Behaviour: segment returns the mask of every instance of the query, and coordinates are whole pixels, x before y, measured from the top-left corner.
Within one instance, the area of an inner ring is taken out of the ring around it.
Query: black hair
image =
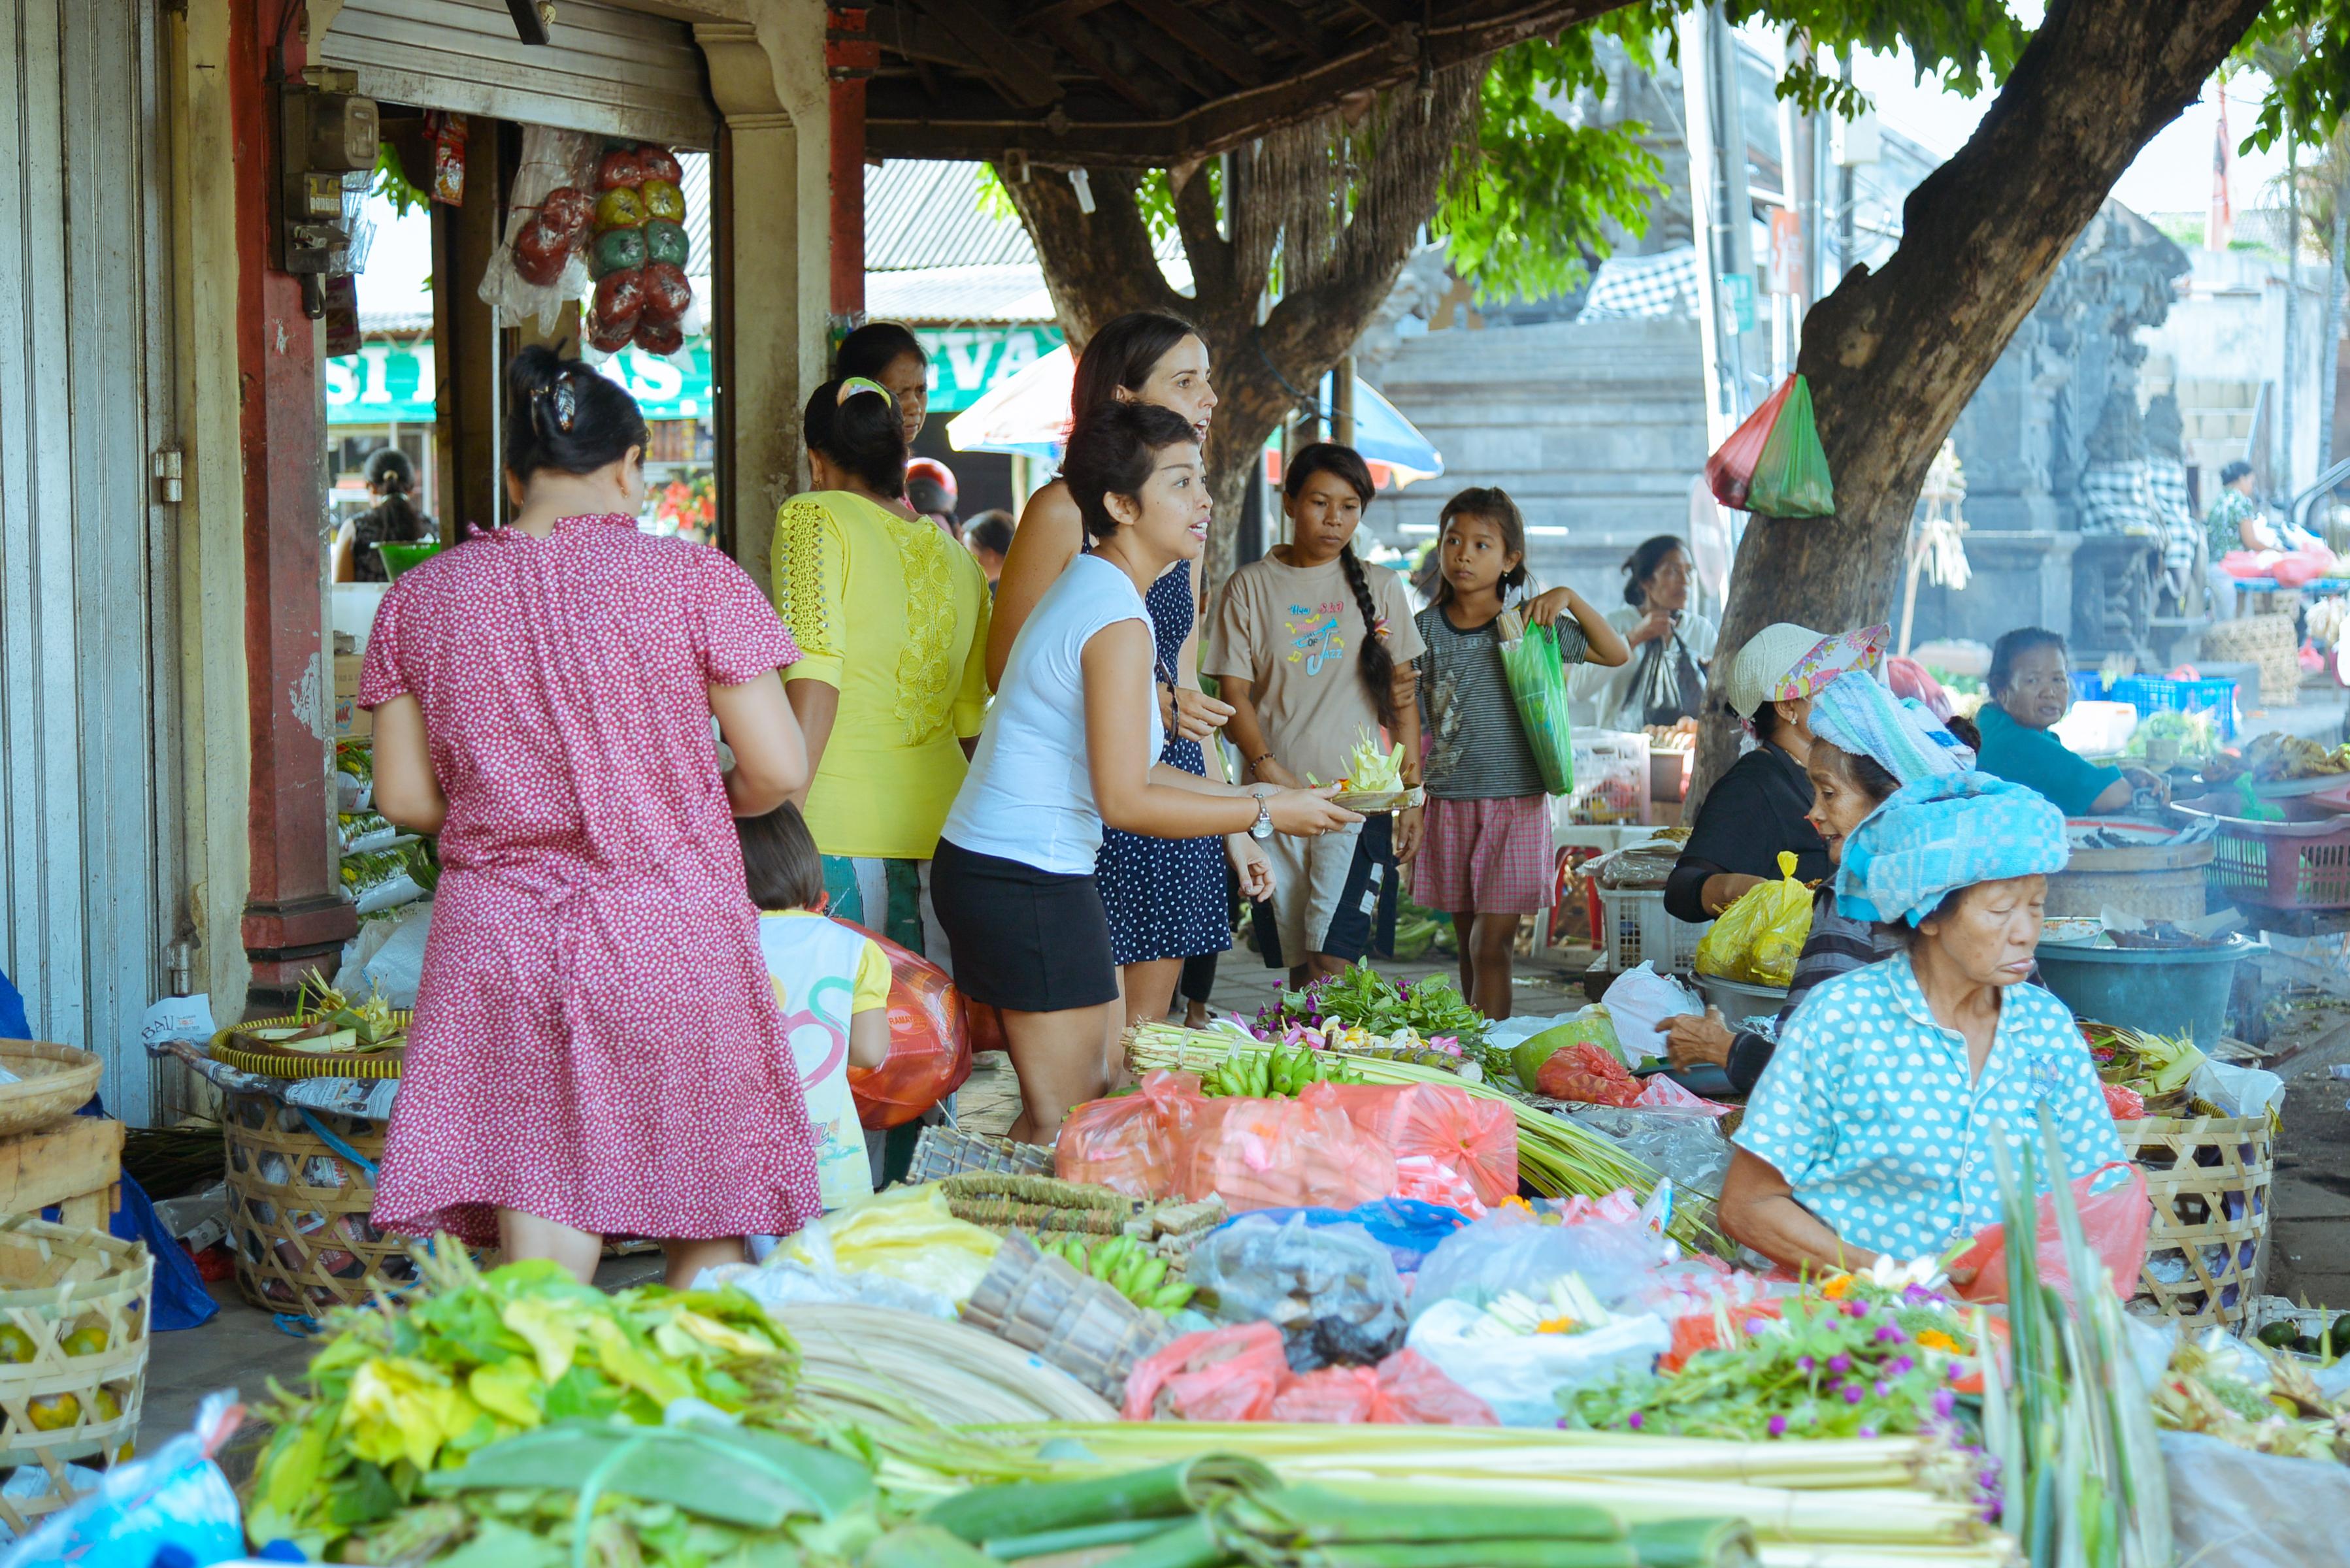
[[[1062,475],[1079,511],[1087,535],[1095,539],[1107,538],[1121,526],[1106,506],[1110,494],[1138,499],[1154,470],[1158,452],[1176,444],[1196,444],[1198,437],[1190,421],[1170,410],[1149,404],[1118,402],[1092,410],[1074,430],[1063,460]]]
[[[1813,759],[1829,765],[1853,787],[1880,805],[1900,788],[1899,781],[1874,757],[1866,753],[1851,752],[1815,739],[1812,753]]]
[[[2014,662],[2022,656],[2041,648],[2055,648],[2061,654],[2067,650],[2066,639],[2059,633],[2043,628],[2021,628],[2010,631],[1999,638],[1993,647],[1986,684],[1989,693],[1995,698],[2004,693],[2012,683]]]
[[[834,358],[834,376],[843,379],[860,376],[879,379],[896,360],[910,354],[926,369],[930,358],[911,330],[901,324],[889,321],[870,322],[853,330],[844,337]]]
[[[2234,460],[2224,465],[2220,472],[2220,483],[2223,485],[2228,485],[2253,472],[2252,466],[2250,462],[2241,460]]]
[[[1954,713],[1944,722],[1944,727],[1968,749],[1980,752],[1981,744],[1981,732],[1973,720],[1965,716]]]
[[[1505,590],[1517,587],[1527,580],[1525,531],[1522,512],[1506,492],[1498,487],[1467,487],[1451,497],[1440,510],[1435,552],[1430,556],[1440,556],[1445,533],[1455,519],[1465,515],[1488,521],[1501,533],[1503,550],[1519,557],[1518,564],[1504,574],[1499,586]],[[1430,587],[1423,590],[1432,604],[1440,606],[1451,600],[1455,592],[1440,566]]]
[[[1072,382],[1071,441],[1089,415],[1121,400],[1116,396],[1120,389],[1138,395],[1161,359],[1186,337],[1200,336],[1189,322],[1170,315],[1140,311],[1123,314],[1106,324],[1087,340],[1076,361]]]
[[[991,509],[973,518],[966,526],[965,536],[968,543],[999,556],[1007,555],[1013,541],[1016,524],[1011,514],[1002,509]]]
[[[905,488],[906,444],[899,404],[886,394],[860,389],[843,400],[839,398],[846,378],[826,381],[812,393],[804,410],[803,435],[809,450],[821,452],[830,462],[856,476],[874,494],[889,500],[902,497]]]
[[[1660,535],[1645,539],[1622,564],[1621,568],[1627,579],[1623,591],[1626,604],[1637,608],[1645,607],[1647,584],[1665,560],[1676,552],[1687,552],[1687,543],[1677,535]]]
[[[1743,720],[1751,729],[1758,743],[1772,743],[1783,722],[1773,701],[1766,699],[1757,706],[1755,712]],[[1733,719],[1742,717],[1725,705],[1725,711],[1731,712]]]
[[[591,473],[624,458],[631,447],[642,451],[649,440],[648,427],[637,402],[629,393],[580,359],[565,358],[545,345],[531,345],[516,354],[507,368],[504,428],[504,468],[525,483],[541,470],[550,468],[572,474]]]
[[[1366,629],[1358,654],[1358,674],[1381,725],[1392,728],[1398,721],[1393,691],[1393,658],[1385,638],[1381,636],[1379,619],[1364,567],[1348,544],[1341,548],[1338,559]],[[1362,505],[1367,508],[1377,493],[1377,484],[1367,462],[1354,449],[1333,442],[1315,442],[1300,449],[1290,460],[1284,479],[1284,494],[1294,502],[1312,477],[1330,473],[1355,490]]]
[[[380,489],[391,495],[404,495],[413,487],[415,477],[413,464],[405,453],[397,448],[388,445],[377,449],[367,457],[364,471],[365,480],[370,488]]]
[[[744,867],[746,888],[754,906],[763,910],[815,909],[824,901],[826,889],[821,857],[798,807],[788,801],[764,815],[735,818]]]

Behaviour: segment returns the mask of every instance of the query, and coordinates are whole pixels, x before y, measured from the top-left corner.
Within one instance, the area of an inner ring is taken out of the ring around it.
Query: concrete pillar
[[[723,122],[712,187],[717,307],[712,331],[722,481],[722,545],[767,589],[774,518],[782,501],[803,486],[799,415],[806,394],[824,378],[830,291],[828,86],[825,70],[826,10],[821,0],[748,0],[748,21],[698,23],[695,29]]]

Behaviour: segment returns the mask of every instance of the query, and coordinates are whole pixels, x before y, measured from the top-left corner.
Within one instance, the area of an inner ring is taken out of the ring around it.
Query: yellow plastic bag
[[[1003,1239],[995,1233],[956,1218],[949,1211],[942,1189],[935,1182],[894,1189],[815,1221],[780,1244],[779,1255],[811,1267],[847,1273],[873,1272],[938,1292],[961,1306],[986,1272]]]
[[[1752,888],[1727,908],[1700,940],[1693,963],[1697,972],[1752,984],[1782,988],[1791,985],[1796,961],[1810,933],[1813,892],[1794,877],[1796,857],[1783,851],[1777,857],[1783,879]]]

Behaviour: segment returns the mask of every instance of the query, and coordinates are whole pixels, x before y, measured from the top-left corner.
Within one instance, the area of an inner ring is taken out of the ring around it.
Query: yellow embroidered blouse
[[[808,795],[805,815],[820,852],[835,856],[927,859],[934,854],[940,830],[967,770],[960,739],[979,733],[987,705],[984,658],[990,604],[984,576],[974,557],[931,522],[904,520],[877,504],[847,492],[795,495],[779,511],[773,557],[777,608],[804,653],[785,673],[787,681],[819,679],[840,691],[838,712]]]

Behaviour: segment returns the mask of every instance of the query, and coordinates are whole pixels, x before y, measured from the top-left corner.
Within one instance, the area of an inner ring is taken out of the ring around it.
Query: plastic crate
[[[2102,671],[2096,670],[2071,670],[2069,677],[2072,699],[2075,701],[2103,701],[2107,694]]]
[[[2188,817],[2215,816],[2220,822],[2214,859],[2207,871],[2209,888],[2221,898],[2282,910],[2320,910],[2350,909],[2350,819],[2302,798],[2272,802],[2287,815],[2283,822],[2257,822],[2230,815],[2237,806],[2230,796],[2204,796],[2189,803],[2174,803],[2174,810]]]
[[[2110,701],[2128,702],[2142,718],[2159,712],[2213,712],[2223,740],[2233,740],[2236,734],[2237,689],[2233,680],[2210,679],[2189,680],[2133,675],[2116,681],[2106,694]]]
[[[1648,736],[1644,733],[1590,731],[1574,736],[1575,790],[1559,805],[1558,820],[1568,825],[1598,826],[1648,823],[1650,815],[1650,779]]]
[[[1591,920],[1594,943],[1600,952],[1600,965],[1608,972],[1620,973],[1650,961],[1665,972],[1691,973],[1697,948],[1711,923],[1690,924],[1675,919],[1665,909],[1663,890],[1651,888],[1603,888],[1593,883],[1590,887]]]

